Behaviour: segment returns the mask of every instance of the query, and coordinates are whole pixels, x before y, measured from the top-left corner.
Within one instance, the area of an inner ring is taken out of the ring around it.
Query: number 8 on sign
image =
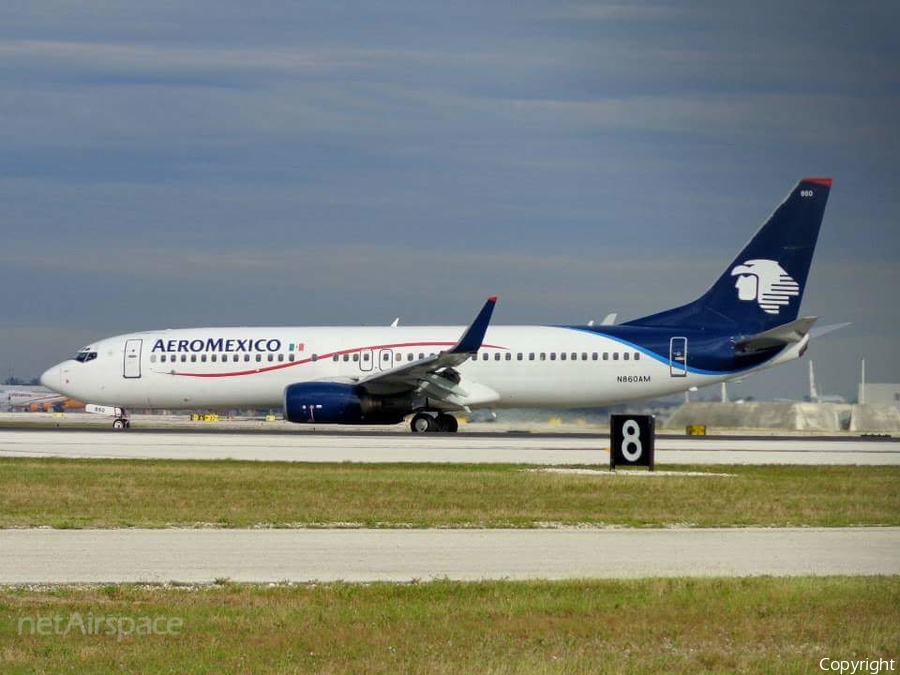
[[[628,419],[624,424],[622,428],[623,436],[621,450],[623,457],[629,462],[638,462],[641,456],[643,450],[640,436],[640,428],[637,422],[632,419]]]
[[[654,418],[650,415],[628,414],[612,414],[610,418],[610,468],[614,470],[616,465],[639,466],[647,466],[652,472],[654,465],[654,446],[655,424]]]

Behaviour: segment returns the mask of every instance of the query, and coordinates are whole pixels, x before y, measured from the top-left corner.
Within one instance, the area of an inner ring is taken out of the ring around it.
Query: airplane
[[[40,378],[43,385],[66,396],[89,402],[88,410],[112,415],[114,429],[129,428],[131,409],[281,409],[286,420],[297,423],[365,425],[396,424],[408,418],[412,432],[457,432],[456,413],[483,408],[584,408],[663,396],[733,379],[797,359],[806,353],[817,317],[799,317],[800,306],[832,181],[828,178],[802,178],[710,288],[696,301],[616,325],[614,317],[598,325],[491,325],[497,298],[490,296],[469,326],[405,326],[361,327],[195,328],[146,331],[105,338],[80,349],[75,357],[51,367]]]
[[[24,385],[8,389],[0,389],[0,404],[8,410],[46,411],[61,410],[79,406],[77,402],[45,388]]]

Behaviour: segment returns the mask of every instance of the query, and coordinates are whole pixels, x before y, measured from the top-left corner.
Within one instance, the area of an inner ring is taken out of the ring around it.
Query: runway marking
[[[540,468],[526,469],[530,472],[562,474],[569,475],[583,475],[601,477],[616,477],[620,476],[633,477],[654,477],[667,476],[690,477],[734,477],[734,474],[716,472],[672,471],[659,470],[649,471],[645,469],[629,469],[614,471],[607,469],[569,468],[561,468],[549,467],[547,468]]]

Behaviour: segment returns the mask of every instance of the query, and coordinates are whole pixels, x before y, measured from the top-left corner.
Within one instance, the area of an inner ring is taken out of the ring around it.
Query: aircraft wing
[[[736,351],[743,353],[751,353],[775,347],[798,342],[804,338],[810,331],[813,325],[819,317],[805,317],[775,327],[752,336],[742,338],[736,341],[735,346]]]
[[[486,386],[471,382],[465,382],[454,368],[467,360],[480,349],[496,303],[497,297],[490,296],[472,323],[465,331],[454,346],[437,354],[363,377],[357,383],[373,394],[386,395],[415,391],[433,400],[442,401],[450,407],[464,408],[468,404],[474,402],[483,403],[500,397]]]

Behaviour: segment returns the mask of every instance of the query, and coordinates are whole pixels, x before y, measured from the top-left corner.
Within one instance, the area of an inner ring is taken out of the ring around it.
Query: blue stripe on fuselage
[[[560,325],[555,327],[595,334],[612,340],[636,350],[668,366],[670,339],[674,337],[687,337],[687,371],[693,374],[718,376],[741,373],[759,367],[776,356],[784,347],[779,347],[747,355],[735,355],[732,335],[712,334],[706,331],[661,329],[645,327],[619,326],[605,326],[601,327]]]

